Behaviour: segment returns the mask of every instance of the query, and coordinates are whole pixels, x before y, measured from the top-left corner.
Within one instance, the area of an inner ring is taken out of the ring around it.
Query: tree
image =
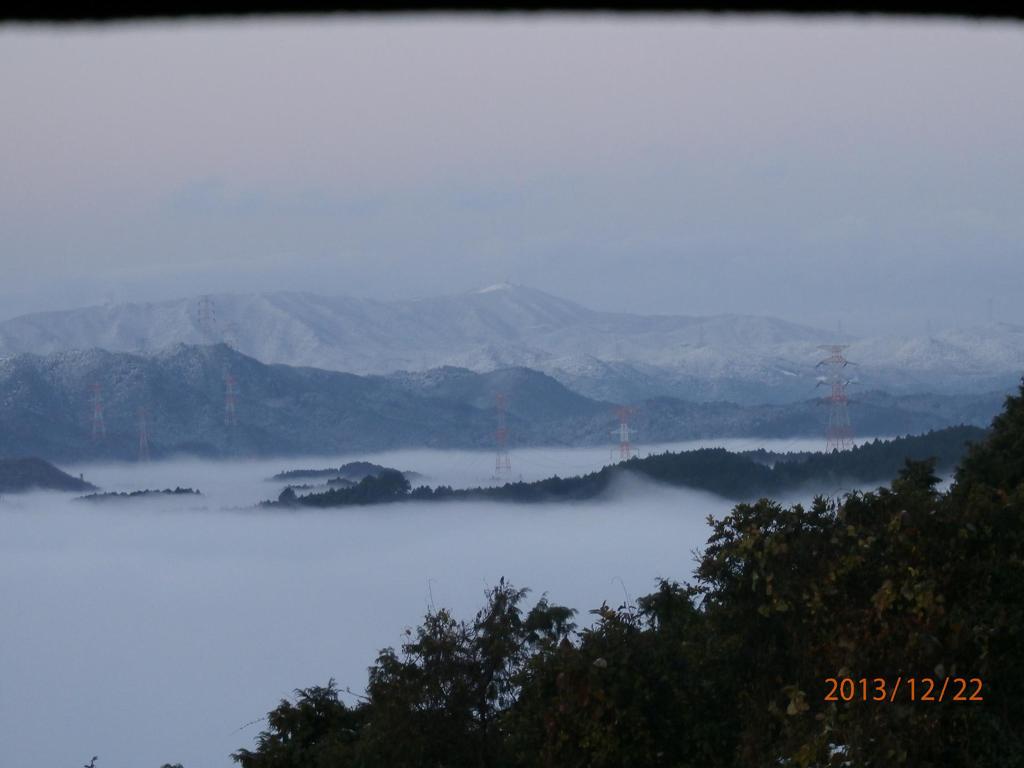
[[[267,716],[268,727],[258,735],[256,751],[241,749],[232,754],[232,759],[244,768],[323,768],[350,765],[352,751],[363,725],[363,710],[349,708],[339,699],[337,686],[332,678],[327,685],[295,690],[296,703],[283,700]]]
[[[371,669],[367,703],[373,714],[362,757],[371,766],[496,766],[504,764],[505,714],[518,698],[524,667],[538,649],[556,646],[574,629],[571,609],[552,605],[543,597],[525,616],[521,605],[529,591],[514,587],[503,580],[485,593],[485,604],[471,622],[458,621],[445,610],[431,611],[397,654],[393,649],[384,649]]]

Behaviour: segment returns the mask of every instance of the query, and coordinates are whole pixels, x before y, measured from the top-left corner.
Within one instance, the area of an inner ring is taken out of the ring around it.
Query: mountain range
[[[207,456],[229,456],[337,454],[408,447],[487,448],[494,446],[497,393],[505,393],[510,446],[608,444],[617,422],[614,403],[584,396],[544,373],[520,366],[481,373],[451,366],[417,372],[365,375],[261,362],[224,345],[175,345],[149,355],[93,350],[36,354],[21,353],[0,360],[0,456],[38,455],[50,460],[135,459],[139,452],[139,411],[144,410],[150,454],[155,458],[183,453]],[[633,422],[645,443],[714,437],[749,436],[777,437],[822,435],[828,412],[816,398],[785,404],[747,406],[728,402],[702,403],[664,396],[637,401]],[[904,434],[963,423],[986,425],[1002,405],[1003,395],[903,395],[866,392],[852,408],[855,428],[864,435]],[[104,430],[93,439],[94,387],[98,387]],[[227,377],[231,378],[237,424],[226,424]]]
[[[736,315],[705,317],[600,312],[532,288],[501,283],[475,292],[451,296],[389,302],[288,292],[198,297],[151,303],[130,303],[27,315],[0,322],[0,355],[59,353],[93,348],[150,355],[177,344],[225,343],[259,361],[366,375],[424,371],[450,366],[480,373],[524,366],[547,374],[572,390],[591,399],[625,402],[668,396],[694,402],[730,401],[743,405],[796,402],[816,397],[822,345],[846,343],[854,391],[882,390],[895,395],[925,393],[953,395],[1012,390],[1024,369],[1024,328],[1004,323],[915,337],[855,338],[773,318]]]

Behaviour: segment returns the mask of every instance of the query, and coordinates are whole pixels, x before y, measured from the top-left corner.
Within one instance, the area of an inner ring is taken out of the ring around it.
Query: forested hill
[[[629,472],[662,483],[708,491],[730,499],[742,501],[804,489],[814,492],[835,492],[871,483],[883,483],[893,479],[908,460],[934,459],[936,471],[951,472],[966,454],[969,444],[981,442],[987,432],[977,427],[961,426],[885,441],[877,440],[847,451],[824,454],[805,453],[774,455],[762,451],[735,453],[720,448],[658,454],[613,465],[586,475],[566,478],[554,477],[534,482],[509,483],[499,487],[464,489],[412,487],[399,472],[385,472],[350,487],[296,497],[289,495],[267,505],[331,507],[415,500],[483,499],[522,502],[553,502],[589,499],[604,493],[616,479]]]
[[[151,356],[93,350],[41,356],[26,354],[0,360],[0,456],[38,455],[53,461],[135,459],[138,453],[140,408],[146,415],[149,451],[154,458],[185,454],[206,456],[325,455],[415,447],[475,449],[493,447],[497,392],[506,395],[510,447],[604,445],[617,425],[616,404],[587,398],[540,372],[526,368],[508,368],[481,374],[449,367],[413,374],[368,376],[260,363],[223,345],[173,347]],[[634,426],[647,444],[714,437],[782,437],[822,435],[829,415],[811,386],[805,400],[784,405],[743,406],[729,402],[704,403],[658,397],[635,403]],[[896,398],[879,393],[863,393],[851,411],[858,434],[878,435],[916,433],[958,424],[987,424],[999,409],[1004,394],[996,392],[974,396],[908,396]],[[101,394],[105,428],[99,440],[93,438],[94,386]],[[233,419],[226,419],[227,383],[232,382]]]
[[[16,493],[31,490],[50,490],[76,492],[95,491],[96,487],[83,479],[73,477],[40,458],[16,458],[10,459],[0,458],[0,493]]]

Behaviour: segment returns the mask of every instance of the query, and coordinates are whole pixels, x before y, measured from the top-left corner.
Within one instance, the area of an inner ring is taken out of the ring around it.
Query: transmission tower
[[[221,337],[224,344],[231,349],[237,351],[238,347],[238,325],[234,323],[228,323],[223,326]]]
[[[198,301],[196,307],[196,322],[204,341],[210,343],[215,343],[219,335],[214,303],[210,296],[202,296]]]
[[[626,406],[622,406],[617,409],[617,414],[619,421],[619,427],[611,432],[612,435],[617,435],[619,439],[619,460],[622,461],[632,458],[633,454],[631,439],[635,432],[630,426],[629,422],[631,417],[635,413],[634,409]]]
[[[511,466],[510,457],[507,446],[508,434],[506,419],[507,411],[507,404],[505,394],[499,392],[496,396],[496,405],[497,427],[495,433],[496,450],[495,465],[495,478],[501,480],[511,475]]]
[[[852,431],[848,410],[849,399],[845,389],[852,381],[846,377],[845,368],[852,364],[842,354],[848,345],[828,345],[819,347],[830,354],[815,366],[824,369],[825,374],[818,379],[818,386],[828,386],[831,392],[821,401],[829,406],[829,419],[826,434],[826,452],[841,451],[853,447]]]
[[[140,407],[137,412],[138,418],[139,435],[138,456],[139,462],[148,462],[150,458],[148,435],[147,414],[145,408]]]
[[[236,409],[237,381],[230,371],[226,370],[224,375],[225,387],[225,426],[232,427],[237,425]]]
[[[91,401],[92,405],[92,439],[94,443],[100,441],[106,434],[104,415],[104,408],[102,398],[102,389],[100,383],[93,383],[90,387],[92,391],[92,397]]]

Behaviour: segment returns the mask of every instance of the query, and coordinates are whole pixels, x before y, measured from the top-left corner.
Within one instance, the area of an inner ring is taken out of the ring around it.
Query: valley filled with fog
[[[484,590],[502,577],[581,611],[580,624],[605,600],[612,606],[650,592],[659,576],[687,579],[708,533],[706,516],[723,516],[733,503],[709,494],[627,479],[598,501],[553,505],[522,505],[478,502],[406,503],[321,511],[271,511],[252,508],[259,500],[275,498],[285,484],[267,479],[285,469],[330,467],[359,458],[423,475],[417,482],[463,487],[490,483],[494,455],[488,452],[409,450],[369,455],[225,462],[195,460],[63,467],[108,491],[194,486],[204,495],[86,503],[53,492],[10,495],[0,501],[0,615],[5,633],[0,661],[1,750],[8,765],[78,765],[97,753],[104,768],[134,768],[180,762],[188,768],[230,765],[230,751],[250,744],[263,722],[249,725],[297,687],[324,683],[331,677],[359,692],[379,648],[402,643],[404,628],[417,624],[431,602],[467,618],[481,605]],[[584,473],[609,462],[608,448],[595,449],[526,449],[512,452],[513,476],[527,480]],[[640,454],[715,445],[731,449],[810,450],[821,448],[821,440],[723,440],[642,447]],[[60,723],[61,739],[53,739],[53,723]]]

